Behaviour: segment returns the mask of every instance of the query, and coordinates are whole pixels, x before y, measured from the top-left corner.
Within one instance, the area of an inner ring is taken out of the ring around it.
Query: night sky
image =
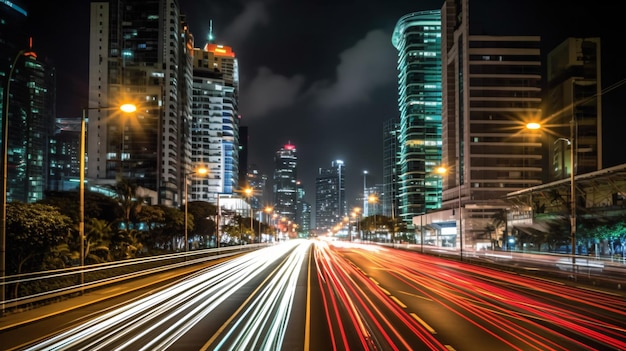
[[[391,43],[391,35],[398,19],[407,13],[441,8],[443,1],[410,1],[336,0],[296,1],[282,0],[248,1],[218,0],[214,1],[180,0],[181,12],[185,14],[198,48],[203,46],[212,20],[216,42],[233,47],[239,61],[240,75],[240,110],[243,126],[249,126],[249,163],[256,165],[271,178],[275,151],[288,142],[296,145],[299,159],[298,173],[307,193],[307,200],[314,204],[314,183],[318,168],[329,167],[333,160],[342,159],[346,165],[347,198],[351,207],[357,204],[355,199],[363,188],[363,170],[369,170],[368,186],[382,181],[382,123],[398,114],[396,105],[397,93],[396,50]],[[626,78],[626,68],[618,52],[623,46],[620,2],[597,1],[604,6],[591,7],[588,1],[518,1],[475,0],[469,2],[473,28],[483,28],[481,34],[542,35],[544,55],[568,36],[600,36],[602,40],[603,88]],[[62,117],[78,116],[87,102],[89,6],[88,0],[44,1],[31,0],[37,7],[30,9],[35,52],[53,62],[57,70],[58,83],[57,116]],[[626,86],[620,87],[604,94],[604,168],[626,162],[626,154],[620,141],[625,129],[622,125]]]

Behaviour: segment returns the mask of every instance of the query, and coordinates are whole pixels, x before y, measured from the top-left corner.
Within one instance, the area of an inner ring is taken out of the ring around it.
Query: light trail
[[[264,297],[255,302],[256,308],[246,312],[255,317],[249,319],[244,335],[250,335],[251,330],[258,328],[269,331],[264,340],[245,338],[241,339],[254,344],[280,344],[289,317],[294,289],[294,278],[299,270],[298,263],[302,263],[303,253],[308,246],[298,241],[294,241],[255,251],[206,269],[160,291],[117,307],[76,327],[67,330],[22,349],[27,350],[148,350],[164,350],[171,346],[222,303],[274,262],[287,255],[286,263],[280,267],[264,291]],[[258,317],[269,312],[266,306],[271,306],[273,319]],[[288,254],[294,249],[298,254]]]
[[[510,350],[568,350],[568,345],[583,349],[596,349],[592,345],[603,344],[603,348],[626,349],[625,325],[626,317],[626,305],[622,297],[590,290],[578,289],[539,279],[502,272],[478,266],[455,262],[410,252],[395,250],[381,250],[374,254],[360,250],[351,250],[352,254],[360,255],[408,286],[422,296],[445,308],[507,346]]]

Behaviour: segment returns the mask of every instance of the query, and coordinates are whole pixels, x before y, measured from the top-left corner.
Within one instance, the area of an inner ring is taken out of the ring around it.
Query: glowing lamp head
[[[539,123],[535,122],[529,122],[531,123],[527,123],[526,126],[527,129],[531,129],[533,130],[540,129],[541,127],[541,125]]]
[[[133,104],[127,103],[129,104],[124,104],[120,106],[120,108],[123,112],[127,113],[131,113],[136,111],[137,107]]]

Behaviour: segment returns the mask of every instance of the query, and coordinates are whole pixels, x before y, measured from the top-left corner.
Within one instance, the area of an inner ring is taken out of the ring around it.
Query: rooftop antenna
[[[213,31],[213,27],[212,20],[210,20],[210,25],[209,32],[207,37],[208,43],[213,43],[214,41]]]

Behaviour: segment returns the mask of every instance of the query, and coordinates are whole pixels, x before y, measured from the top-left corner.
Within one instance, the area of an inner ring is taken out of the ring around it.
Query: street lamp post
[[[81,288],[84,283],[84,276],[82,270],[85,264],[85,255],[84,251],[85,237],[85,221],[84,217],[85,213],[85,198],[84,200],[85,192],[85,161],[86,151],[85,144],[87,111],[92,110],[113,110],[118,108],[125,113],[131,113],[137,110],[135,104],[124,104],[118,107],[92,107],[94,108],[87,107],[82,109],[82,114],[80,132],[79,170],[79,229],[80,251],[81,281]]]
[[[264,211],[266,214],[266,219],[269,219],[269,216],[273,209],[271,206],[266,206],[262,212],[261,211],[261,216]],[[260,221],[259,224],[259,238],[261,238],[261,222],[263,221]],[[268,221],[269,223],[269,220]]]
[[[361,209],[359,207],[355,207],[353,210],[355,214],[356,218],[356,233],[362,241],[362,237],[360,231],[360,222],[359,224],[360,213]]]
[[[252,201],[251,201],[253,193],[253,189],[248,187],[244,189],[244,194],[245,192],[247,199],[248,197],[248,203],[250,208],[249,213],[250,211],[250,225],[251,231],[253,238],[253,242],[255,241],[254,238],[253,220],[253,216]]]
[[[5,289],[4,282],[6,275],[6,246],[7,196],[8,159],[9,116],[10,88],[12,78],[17,62],[28,50],[26,49],[21,49],[15,56],[8,75],[4,95],[4,100],[3,107],[4,109],[2,131],[3,161],[3,181],[2,192],[3,196],[2,207],[2,222],[0,226],[0,277],[1,281],[0,292],[0,302],[1,306],[0,311],[0,315],[3,315],[5,310]]]
[[[576,200],[576,189],[575,176],[576,172],[575,170],[577,161],[576,158],[575,142],[576,136],[577,123],[573,110],[572,115],[569,125],[570,131],[570,137],[568,138],[559,137],[555,142],[561,140],[567,142],[570,146],[570,235],[571,245],[572,267],[572,271],[575,272],[576,248],[576,230],[577,220],[576,213],[577,209]],[[533,122],[527,124],[525,128],[532,129],[540,129],[542,126],[538,123]],[[573,103],[572,110],[575,107]]]
[[[374,217],[374,235],[375,237],[377,226],[376,219],[377,221],[376,214],[376,204],[378,201],[378,197],[374,194],[372,194],[368,196],[368,203],[373,205],[371,206]],[[368,211],[370,211],[370,209],[369,205],[368,206]],[[370,239],[371,241],[371,236]]]
[[[278,214],[274,213],[272,216],[272,227],[273,225],[272,231],[274,236],[274,240],[276,243],[277,239],[277,222]]]
[[[204,175],[208,173],[208,168],[201,167],[195,171],[185,174],[184,181],[184,238],[185,252],[189,251],[188,234],[188,177],[197,174]]]
[[[458,178],[458,204],[459,224],[458,229],[459,227],[459,238],[460,252],[459,250],[460,256],[460,260],[463,261],[463,250],[464,242],[463,238],[462,221],[462,192],[461,179],[460,166],[460,162],[457,170]],[[436,169],[436,172],[442,175],[449,172],[448,168],[441,166]],[[435,245],[437,245],[438,239],[437,237],[436,240]]]
[[[216,196],[216,222],[215,220],[216,226],[216,247],[219,248],[220,246],[220,222],[221,216],[220,197],[220,193],[217,193]]]

